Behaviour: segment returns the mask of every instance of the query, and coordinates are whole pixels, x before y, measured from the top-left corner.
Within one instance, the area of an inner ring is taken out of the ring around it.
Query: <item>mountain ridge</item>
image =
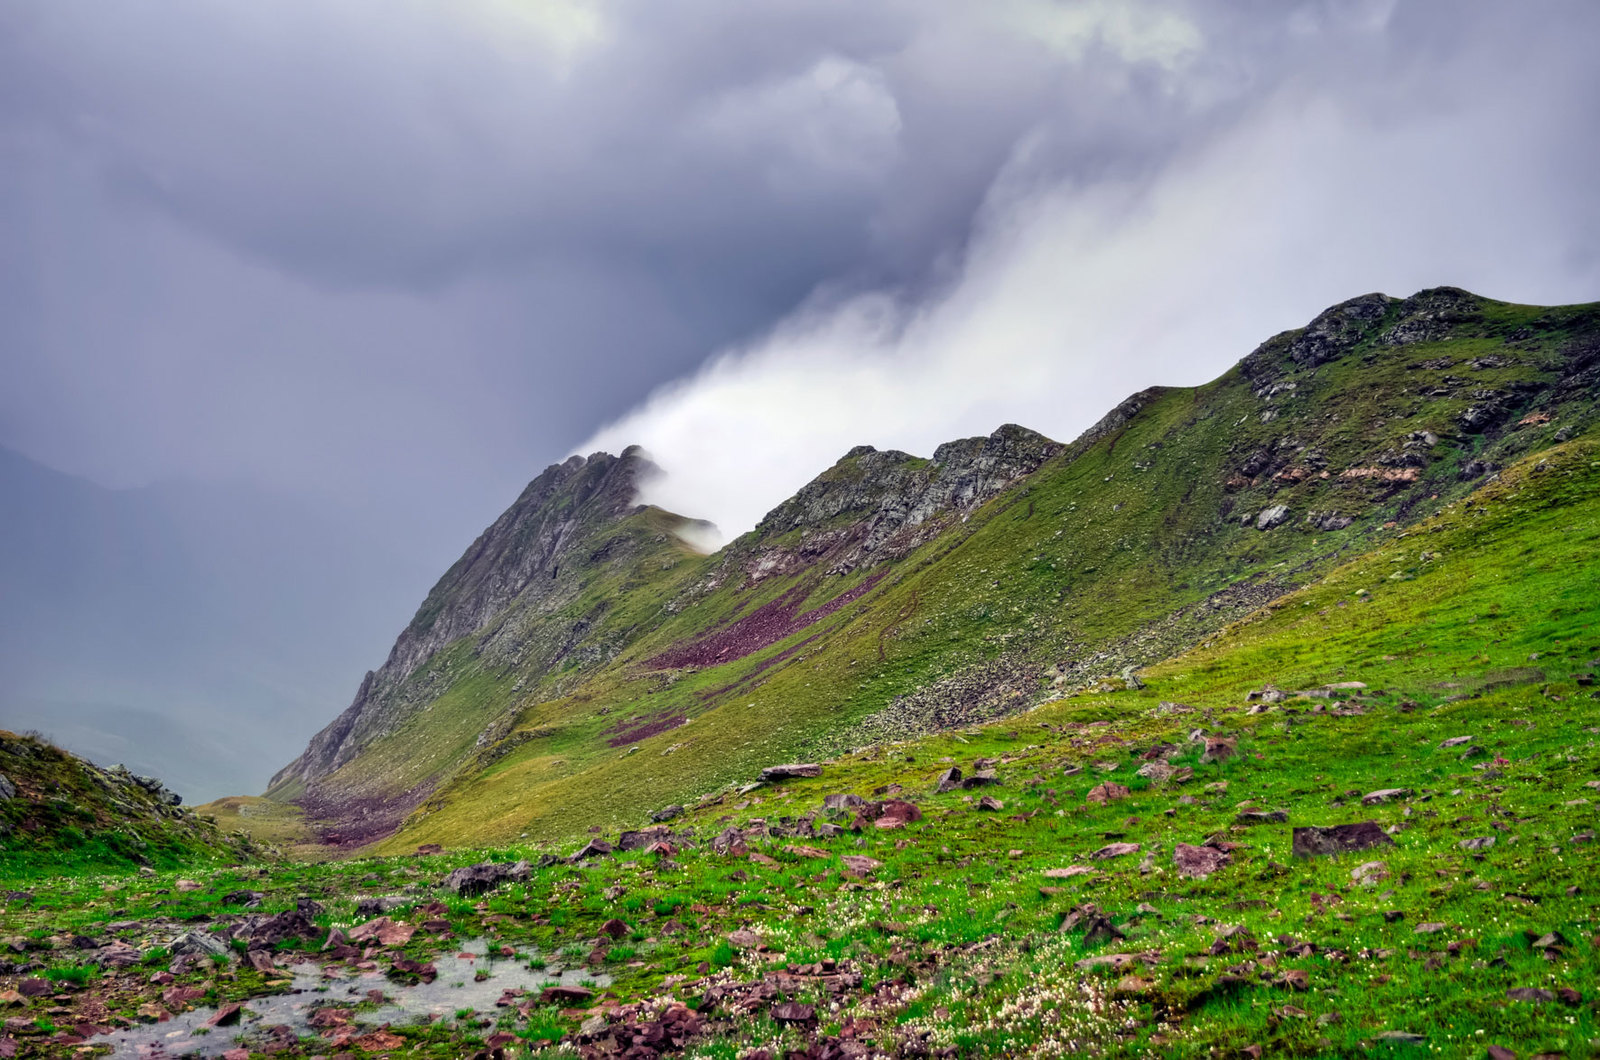
[[[408,628],[431,632],[436,615],[454,615],[431,640],[403,635],[390,655],[411,668],[394,683],[365,682],[351,709],[386,696],[403,707],[332,758],[297,776],[287,768],[268,794],[299,802],[342,842],[369,842],[402,825],[402,836],[442,838],[470,812],[475,835],[558,834],[646,799],[662,800],[721,782],[768,755],[838,747],[841,732],[886,739],[1013,712],[1083,687],[1109,687],[1313,577],[1340,558],[1432,510],[1425,505],[1465,493],[1529,444],[1555,444],[1591,421],[1600,332],[1596,307],[1517,307],[1451,288],[1431,288],[1404,299],[1371,293],[1328,308],[1307,325],[1269,338],[1213,383],[1193,388],[1152,387],[1131,396],[1066,446],[1015,425],[939,447],[931,460],[858,446],[715,555],[696,556],[671,534],[681,517],[612,500],[611,515],[512,548],[519,518],[552,529],[570,494],[534,487],[561,468],[575,475],[604,454],[550,467],[438,583]],[[515,599],[556,552],[566,556],[566,603]],[[614,758],[661,745],[648,777]],[[454,595],[481,562],[489,600]],[[674,743],[677,731],[710,711],[716,723]],[[611,532],[643,518],[654,538]],[[636,446],[604,461],[646,460]],[[761,702],[781,692],[788,710]]]

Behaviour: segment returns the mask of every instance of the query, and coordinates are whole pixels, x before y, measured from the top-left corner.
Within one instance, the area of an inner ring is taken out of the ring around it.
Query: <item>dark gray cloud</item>
[[[809,0],[283,0],[258,6],[194,0],[25,0],[0,7],[0,343],[0,443],[109,486],[178,479],[244,483],[293,507],[337,502],[358,524],[342,548],[380,540],[441,570],[531,475],[575,446],[645,441],[672,472],[658,499],[737,529],[855,441],[916,448],[1013,419],[1065,436],[1137,385],[1205,379],[1271,332],[1358,291],[1452,282],[1534,302],[1594,297],[1599,204],[1591,190],[1600,82],[1585,51],[1600,23],[1588,0],[1239,2],[1232,0]],[[329,547],[304,569],[339,569],[348,559]],[[348,659],[349,687],[377,658]]]

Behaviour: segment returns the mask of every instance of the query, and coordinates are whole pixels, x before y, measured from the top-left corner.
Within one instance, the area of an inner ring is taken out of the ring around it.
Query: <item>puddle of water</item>
[[[317,1008],[350,1007],[366,1000],[369,990],[382,990],[390,1001],[378,1008],[354,1013],[353,1022],[363,1028],[453,1019],[459,1010],[470,1008],[491,1018],[500,1011],[494,1005],[507,989],[535,992],[553,984],[609,986],[610,977],[585,968],[562,968],[553,963],[545,969],[531,970],[527,963],[539,953],[531,949],[511,957],[488,956],[486,940],[475,938],[431,960],[439,974],[433,983],[409,985],[388,979],[382,970],[364,971],[333,964],[325,968],[310,961],[292,966],[293,981],[287,992],[245,1001],[239,1024],[206,1030],[201,1026],[215,1014],[215,1008],[202,1008],[172,1017],[169,1021],[126,1028],[92,1040],[93,1045],[110,1044],[113,1058],[214,1057],[264,1033],[267,1027],[287,1024],[299,1036],[320,1033],[308,1023]],[[487,980],[475,981],[478,971],[489,972]]]

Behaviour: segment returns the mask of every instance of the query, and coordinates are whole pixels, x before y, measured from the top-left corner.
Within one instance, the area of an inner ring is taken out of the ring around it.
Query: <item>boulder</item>
[[[597,838],[592,840],[570,857],[569,862],[576,863],[593,857],[610,855],[614,852],[611,844],[602,839]]]
[[[174,956],[182,956],[188,954],[216,959],[226,959],[228,952],[228,947],[222,940],[206,932],[188,932],[174,939],[167,949]]]
[[[321,930],[310,920],[311,914],[298,908],[269,916],[252,915],[234,929],[232,938],[246,941],[249,948],[267,948],[292,938],[315,938],[321,936]]]
[[[1362,798],[1362,804],[1368,806],[1381,804],[1400,799],[1409,798],[1413,793],[1411,789],[1401,788],[1394,788],[1390,789],[1380,789],[1369,793]]]
[[[674,804],[657,811],[651,814],[651,821],[661,823],[672,820],[684,813],[684,807],[681,805]]]
[[[462,897],[475,897],[508,882],[526,882],[531,876],[531,865],[526,861],[519,861],[513,864],[484,862],[455,869],[445,877],[440,885]],[[596,840],[591,846],[602,841]],[[606,853],[610,852],[608,844]]]
[[[1103,860],[1130,855],[1138,852],[1141,848],[1140,844],[1121,842],[1115,842],[1102,847],[1088,855],[1091,859]]]
[[[1283,505],[1274,505],[1265,509],[1258,514],[1255,521],[1256,528],[1262,531],[1269,530],[1286,522],[1289,516],[1289,509]]]
[[[647,848],[657,843],[669,840],[671,836],[670,830],[665,825],[657,825],[644,829],[623,831],[619,837],[615,849],[623,851],[630,851]]]
[[[1213,847],[1192,845],[1179,843],[1175,845],[1173,859],[1180,875],[1195,879],[1204,879],[1216,872],[1229,861],[1228,855],[1222,851]]]
[[[885,800],[878,818],[879,823],[885,820],[898,820],[903,823],[908,824],[921,820],[923,815],[920,810],[915,804],[902,800]]]
[[[403,896],[396,895],[365,897],[359,899],[355,911],[356,915],[368,917],[380,917],[408,904],[411,900]]]
[[[1130,793],[1128,787],[1115,783],[1107,782],[1094,786],[1085,796],[1087,802],[1097,803],[1103,805],[1109,802],[1129,797]]]
[[[14,784],[4,774],[0,774],[0,801],[8,800],[16,797],[17,790]]]
[[[970,776],[964,778],[960,784],[963,789],[972,789],[983,786],[996,785],[1001,782],[996,772],[991,769],[979,769]]]
[[[962,770],[958,767],[953,766],[939,775],[936,784],[936,792],[944,793],[961,788],[963,776]]]
[[[1292,833],[1292,854],[1297,857],[1329,856],[1383,846],[1393,846],[1394,842],[1376,821],[1363,822],[1325,827],[1296,827]]]
[[[865,801],[861,796],[851,793],[835,793],[824,796],[824,809],[831,811],[845,811],[865,806]]]
[[[821,771],[821,765],[814,763],[804,763],[800,764],[788,764],[766,767],[760,772],[760,782],[773,782],[787,779],[820,777]]]
[[[1281,810],[1265,811],[1255,810],[1243,811],[1236,815],[1236,823],[1240,825],[1277,824],[1287,823],[1288,819],[1287,813]]]

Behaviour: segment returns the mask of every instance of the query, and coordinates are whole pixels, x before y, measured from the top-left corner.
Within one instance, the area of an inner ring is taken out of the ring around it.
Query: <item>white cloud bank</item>
[[[731,538],[856,444],[866,443],[928,455],[939,442],[1016,422],[1067,441],[1132,391],[1154,384],[1191,385],[1210,380],[1276,331],[1302,325],[1327,305],[1374,289],[1401,296],[1448,283],[1501,299],[1558,303],[1600,298],[1600,271],[1594,249],[1600,218],[1592,196],[1577,191],[1581,163],[1570,147],[1573,101],[1590,96],[1592,75],[1496,67],[1482,52],[1390,72],[1377,88],[1330,93],[1294,80],[1177,154],[1152,175],[1087,183],[1053,183],[1034,174],[1026,142],[993,186],[958,274],[936,295],[911,302],[888,290],[806,306],[750,346],[721,352],[694,377],[666,387],[592,437],[582,452],[643,444],[668,472],[641,499],[715,522]]]

